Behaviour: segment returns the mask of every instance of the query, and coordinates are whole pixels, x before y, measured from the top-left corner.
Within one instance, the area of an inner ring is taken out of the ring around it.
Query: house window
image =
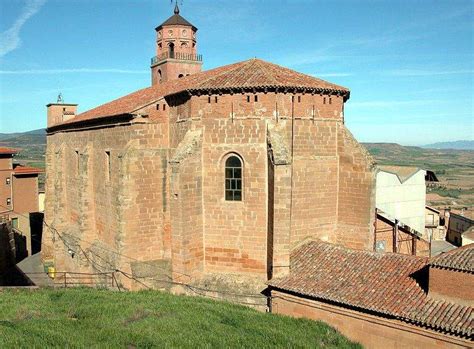
[[[218,103],[218,98],[219,97],[215,96],[215,103]]]
[[[163,111],[167,110],[166,109],[166,104],[163,104]]]
[[[17,229],[19,228],[18,223],[18,218],[12,218],[12,227],[16,229]]]
[[[225,199],[228,201],[242,201],[242,163],[240,159],[236,156],[231,156],[226,160],[225,167]]]
[[[11,205],[11,198],[7,198],[6,201],[6,205],[9,206]]]
[[[10,177],[6,177],[6,185],[10,185],[11,181]]]
[[[324,97],[323,100],[323,104],[326,104],[326,97]]]
[[[250,96],[248,94],[247,98],[247,102],[250,102]]]
[[[211,98],[212,97],[208,96],[208,103],[211,103]]]
[[[109,181],[110,181],[111,175],[111,164],[110,151],[106,151],[105,153],[106,157],[106,180]]]
[[[160,104],[157,104],[156,106],[156,110],[158,110],[159,112],[160,108]]]
[[[258,95],[255,95],[254,97],[254,101],[257,102],[258,102]]]
[[[333,98],[329,97],[329,104],[332,104],[332,99]]]
[[[298,96],[298,103],[301,103],[301,96]]]
[[[434,215],[432,214],[428,214],[427,223],[426,221],[427,225],[434,225]]]

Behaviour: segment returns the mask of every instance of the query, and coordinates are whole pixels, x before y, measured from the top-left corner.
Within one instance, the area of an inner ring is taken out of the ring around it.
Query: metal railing
[[[168,51],[170,52],[164,52],[163,54],[151,58],[151,64],[153,65],[157,63],[166,59],[174,59],[179,60],[194,61],[201,62],[202,60],[202,55],[200,54],[195,54],[176,52]]]
[[[49,278],[54,286],[55,287],[69,288],[70,287],[85,287],[106,288],[110,289],[114,288],[121,289],[116,277],[116,273],[112,272],[89,273],[71,272],[65,272],[51,271],[47,273],[45,271],[44,273],[40,272],[24,273],[28,278],[33,279],[31,278],[45,277]]]

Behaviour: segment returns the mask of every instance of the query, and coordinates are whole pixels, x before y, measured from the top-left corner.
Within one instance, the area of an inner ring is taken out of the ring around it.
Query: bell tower
[[[202,71],[202,55],[197,54],[197,47],[196,36],[197,28],[190,23],[180,15],[180,11],[177,2],[174,11],[174,15],[169,18],[163,23],[155,28],[156,34],[156,56],[151,59],[152,85],[156,85]]]

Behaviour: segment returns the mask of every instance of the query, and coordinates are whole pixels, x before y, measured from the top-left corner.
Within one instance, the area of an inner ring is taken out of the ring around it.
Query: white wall
[[[425,208],[426,194],[425,171],[420,170],[401,184],[397,175],[380,170],[377,174],[376,181],[376,207],[378,208],[424,235],[425,235]]]

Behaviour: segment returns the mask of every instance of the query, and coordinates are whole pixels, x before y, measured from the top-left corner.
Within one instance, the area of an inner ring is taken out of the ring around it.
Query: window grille
[[[226,160],[225,167],[225,199],[228,201],[242,201],[242,163],[240,159],[236,156],[231,156]]]

